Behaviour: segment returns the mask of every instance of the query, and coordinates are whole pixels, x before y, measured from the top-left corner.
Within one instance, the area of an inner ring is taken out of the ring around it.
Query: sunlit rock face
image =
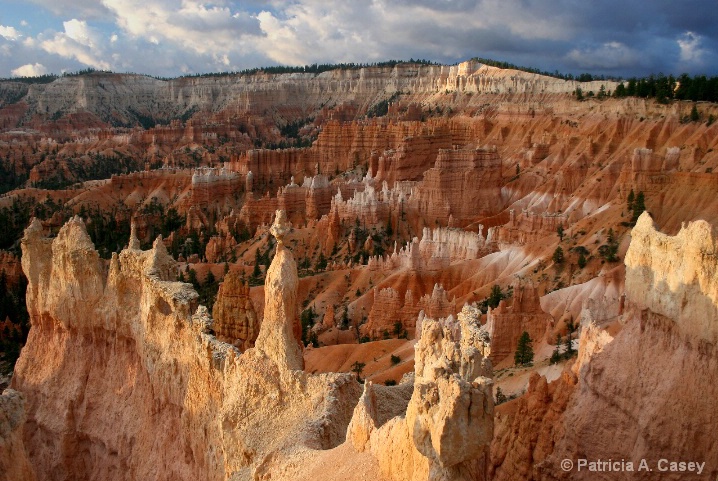
[[[480,326],[477,317],[464,313],[456,320],[451,317],[439,320],[423,319],[421,326],[421,335],[415,346],[415,374],[395,387],[376,386],[368,383],[354,413],[346,438],[358,452],[369,451],[375,456],[384,475],[396,481],[423,480],[441,481],[456,480],[483,480],[487,478],[489,448],[493,435],[493,421],[492,368],[488,357],[490,349],[487,334]]]
[[[10,453],[22,453],[22,440],[30,463],[39,479],[188,480],[252,479],[284,461],[289,446],[293,453],[336,446],[345,439],[346,427],[362,389],[349,374],[312,375],[290,368],[301,368],[301,354],[289,324],[284,331],[265,332],[261,351],[250,348],[244,353],[209,334],[212,320],[203,306],[197,307],[197,294],[189,284],[173,281],[177,267],[159,239],[150,251],[139,250],[136,239],[106,266],[99,258],[80,218],[71,219],[54,239],[45,237],[37,220],[27,229],[22,242],[24,271],[29,280],[28,299],[32,328],[11,384],[24,395],[26,422],[10,429]],[[294,307],[288,304],[296,297],[296,272],[289,252],[275,258],[274,300],[265,311],[265,326],[280,326],[293,320]],[[20,454],[13,469],[24,470]],[[287,355],[271,350],[287,347]]]
[[[588,479],[652,480],[661,459],[705,462],[700,477],[695,470],[692,475],[702,479],[713,479],[718,473],[718,468],[709,464],[718,456],[712,433],[715,426],[714,405],[718,359],[716,337],[718,322],[716,315],[716,239],[711,225],[704,221],[691,222],[673,236],[658,232],[649,213],[642,213],[631,233],[631,242],[625,257],[626,275],[625,302],[613,311],[621,313],[610,320],[588,306],[582,320],[578,359],[567,366],[557,381],[548,384],[545,378],[534,374],[525,395],[498,408],[490,471],[495,480],[528,479]],[[563,471],[560,464],[565,458],[577,463],[579,459],[623,459],[634,463],[634,471],[603,472]],[[665,471],[661,477],[678,481],[686,478],[686,473]],[[638,470],[641,459],[654,471]]]

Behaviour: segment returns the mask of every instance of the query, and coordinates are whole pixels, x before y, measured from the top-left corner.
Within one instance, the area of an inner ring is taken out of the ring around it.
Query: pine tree
[[[321,271],[325,270],[327,266],[327,262],[323,254],[323,253],[320,252],[319,258],[315,267],[317,271]]]
[[[564,236],[564,229],[562,224],[559,224],[557,227],[557,235],[558,235],[560,240],[562,241]]]
[[[359,362],[360,361],[355,361],[352,365],[351,371],[356,373],[358,381],[359,380],[361,380],[361,377],[360,377],[365,366],[365,363]]]
[[[515,365],[520,366],[531,364],[533,362],[534,354],[532,347],[532,340],[528,332],[524,331],[519,338],[517,348],[515,352]]]
[[[560,334],[557,334],[557,336],[555,348],[550,358],[550,364],[555,364],[559,362],[560,362],[561,358],[560,347],[561,347],[562,339]]]
[[[632,188],[627,197],[627,207],[628,211],[632,212],[635,199],[635,195],[633,190]]]
[[[195,289],[195,290],[199,290],[200,285],[197,278],[196,271],[193,269],[189,269],[188,274],[188,282],[192,284]]]
[[[700,115],[695,104],[694,104],[691,111],[690,115],[690,119],[692,122],[696,122],[700,120]]]
[[[255,252],[255,260],[254,269],[252,275],[253,279],[257,279],[262,276],[261,275],[260,262],[261,264],[261,256],[258,248]]]
[[[635,223],[640,215],[646,210],[645,201],[645,195],[641,190],[637,195],[633,204],[633,213],[632,222]]]
[[[554,252],[552,258],[555,264],[562,264],[564,260],[564,255],[563,250],[559,245]]]
[[[583,269],[586,265],[587,264],[587,260],[583,252],[581,252],[578,258],[578,264],[579,268]]]
[[[574,320],[569,320],[567,323],[568,332],[565,344],[565,351],[563,356],[567,359],[570,359],[575,354],[575,350],[573,347],[573,333],[576,331],[577,327],[573,321]]]
[[[487,300],[487,306],[492,308],[492,309],[497,307],[502,299],[506,298],[505,297],[500,286],[496,284],[493,284],[491,292]]]

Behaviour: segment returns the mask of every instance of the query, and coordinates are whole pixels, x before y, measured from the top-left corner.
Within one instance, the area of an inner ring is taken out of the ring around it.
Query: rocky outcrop
[[[432,229],[425,227],[422,232],[422,236],[419,246],[419,251],[423,259],[441,259],[442,262],[427,262],[429,268],[444,268],[452,263],[465,260],[477,259],[491,252],[481,231],[483,226],[480,226],[480,232],[471,232],[459,229],[441,228]]]
[[[236,271],[229,271],[225,277],[219,288],[212,312],[212,316],[214,320],[213,328],[218,339],[234,345],[243,351],[253,346],[259,332],[260,322],[254,309],[249,293],[249,286],[241,281],[240,274]]]
[[[239,193],[244,185],[244,181],[238,173],[229,171],[224,168],[217,168],[205,167],[194,170],[191,180],[191,187],[190,194],[187,200],[188,205],[198,206],[203,208],[221,206],[231,200],[234,194]]]
[[[233,236],[228,232],[227,232],[224,237],[218,236],[214,236],[210,238],[205,249],[205,257],[208,263],[216,263],[224,261],[232,260],[234,251],[237,245],[237,242]]]
[[[592,323],[584,325],[580,337],[578,361],[550,385],[543,378],[533,377],[526,395],[499,408],[496,425],[497,436],[492,446],[492,471],[496,480],[522,479],[537,480],[562,479],[653,480],[657,470],[666,467],[661,459],[698,463],[692,475],[699,479],[714,479],[718,471],[709,461],[718,458],[712,434],[715,424],[712,401],[717,395],[715,366],[718,361],[716,347],[715,240],[711,226],[703,221],[690,223],[673,236],[657,232],[649,214],[643,213],[637,222],[626,257],[626,306],[617,320],[602,320],[606,330]],[[585,470],[564,471],[559,463],[563,460],[622,460],[633,463],[633,471],[592,472]],[[686,480],[687,472],[661,472],[662,479]],[[637,469],[643,459],[651,471]]]
[[[393,480],[469,481],[487,479],[488,447],[493,436],[492,367],[487,357],[489,353],[488,338],[475,319],[463,315],[457,324],[452,318],[438,321],[424,318],[420,338],[415,347],[415,373],[411,397],[406,405],[406,416],[389,417],[404,406],[402,392],[406,393],[407,386],[403,383],[396,387],[379,389],[371,384],[365,387],[364,393],[354,412],[347,438],[358,451],[368,450],[377,458],[383,474]]]
[[[538,345],[544,339],[547,329],[552,321],[551,316],[543,311],[541,307],[537,288],[529,284],[516,283],[514,287],[512,304],[508,307],[505,300],[501,300],[498,306],[494,309],[489,308],[487,314],[486,329],[491,337],[491,358],[494,363],[498,363],[515,352],[519,338],[523,332],[528,332],[533,342]]]
[[[284,244],[284,236],[288,233],[290,228],[284,211],[278,210],[270,231],[277,240],[277,246],[275,255],[266,275],[265,286],[265,300],[262,324],[255,344],[257,352],[264,354],[275,362],[283,369],[301,370],[304,366],[302,352],[296,338],[296,327],[298,323],[297,308],[297,299],[298,277],[296,263],[291,253]]]
[[[24,480],[32,481],[36,479],[35,472],[28,459],[23,441],[22,432],[26,417],[24,407],[24,400],[21,394],[11,389],[7,389],[0,396],[0,481],[7,481]]]
[[[18,282],[22,274],[22,270],[20,261],[16,256],[9,252],[0,250],[0,275],[4,275],[8,282],[14,284]]]
[[[577,378],[568,368],[557,380],[548,383],[545,377],[535,373],[530,376],[526,391],[520,398],[495,407],[495,437],[491,445],[491,458],[490,477],[493,481],[532,480],[543,480],[562,479],[562,474],[553,460],[555,447],[566,435],[566,430],[572,428],[564,423],[564,414],[576,389]],[[572,473],[564,478],[573,480],[577,473]]]
[[[480,217],[488,217],[499,213],[504,207],[501,195],[502,162],[496,148],[483,148],[481,149],[446,149],[440,150],[434,167],[425,171],[423,179],[412,192],[410,205],[418,211],[427,225],[433,225],[438,222],[447,221],[451,215],[456,226],[462,227]],[[476,185],[482,185],[483,189],[476,189]]]
[[[108,121],[114,118],[125,122],[134,121],[141,115],[151,119],[168,119],[190,114],[195,110],[216,111],[231,107],[236,110],[260,113],[265,110],[276,110],[282,112],[300,111],[310,104],[318,111],[338,95],[347,103],[355,103],[365,106],[361,113],[371,104],[389,96],[388,92],[411,91],[430,96],[440,92],[540,95],[544,93],[572,93],[578,85],[586,91],[598,91],[601,83],[609,90],[615,90],[615,83],[606,81],[583,83],[562,80],[514,70],[506,70],[479,64],[475,61],[468,61],[454,66],[399,64],[393,67],[370,67],[353,70],[334,70],[319,74],[297,73],[272,75],[262,72],[251,75],[181,78],[165,81],[139,75],[99,73],[80,76],[62,77],[48,84],[36,84],[24,90],[14,82],[3,82],[0,98],[20,96],[32,114],[42,114],[49,117],[61,113],[87,112],[91,118]],[[196,139],[189,128],[180,134]]]
[[[718,267],[713,259],[717,249],[712,227],[708,223],[699,221],[684,226],[676,236],[669,236],[656,231],[649,213],[644,213],[639,218],[631,234],[632,241],[625,258],[626,270],[626,297],[640,309],[648,309],[652,312],[673,320],[679,330],[694,339],[713,345],[718,345],[718,282],[715,277]]]
[[[430,471],[429,480],[447,480],[480,479],[485,476],[488,457],[488,447],[493,436],[493,416],[492,373],[491,364],[486,357],[488,353],[488,339],[476,324],[461,323],[459,335],[437,322],[425,319],[422,324],[421,337],[416,347],[414,392],[407,410],[406,421],[411,436],[418,451],[429,459]]]
[[[371,339],[401,335],[405,330],[409,336],[420,335],[417,329],[417,319],[422,311],[424,316],[432,318],[447,317],[457,312],[455,300],[449,300],[445,289],[439,284],[435,284],[432,291],[417,299],[411,289],[407,289],[403,295],[392,287],[380,288],[375,288],[373,303],[366,323],[360,327],[361,333]]]
[[[311,456],[312,450],[333,447],[343,442],[351,413],[361,393],[360,385],[348,374],[313,375],[286,369],[300,363],[301,354],[288,324],[293,319],[296,279],[290,252],[277,255],[269,277],[265,325],[276,327],[286,320],[284,331],[265,332],[260,350],[250,349],[243,354],[209,334],[212,321],[204,307],[197,307],[197,294],[189,284],[172,281],[178,268],[159,239],[148,252],[137,249],[136,241],[105,264],[98,256],[80,218],[69,221],[54,239],[44,237],[39,221],[34,221],[23,237],[23,268],[29,282],[27,297],[32,329],[16,367],[11,386],[25,396],[27,420],[23,428],[23,440],[31,464],[40,479],[175,480],[256,479],[294,453]],[[272,351],[273,346],[283,347],[281,340],[291,349],[289,356]]]

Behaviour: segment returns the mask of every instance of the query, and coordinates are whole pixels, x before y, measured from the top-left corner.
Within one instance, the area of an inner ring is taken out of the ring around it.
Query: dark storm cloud
[[[5,45],[0,52],[0,77],[21,65],[41,63],[52,70],[59,64],[83,65],[102,64],[118,70],[129,70],[168,75],[201,70],[229,70],[273,64],[301,64],[319,62],[372,61],[393,58],[423,58],[454,63],[477,55],[551,71],[604,73],[619,76],[682,72],[718,74],[718,9],[714,0],[606,0],[602,1],[566,0],[327,0],[211,0],[31,0],[56,13],[60,24],[75,26],[73,31],[43,33],[37,37],[0,38]],[[95,37],[88,43],[73,33],[82,21]],[[0,16],[0,31],[24,33],[21,25],[3,25]],[[22,61],[12,52],[23,52]],[[147,50],[160,58],[148,57]]]

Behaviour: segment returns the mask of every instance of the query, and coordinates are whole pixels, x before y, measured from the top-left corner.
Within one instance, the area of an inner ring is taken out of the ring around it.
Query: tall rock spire
[[[297,295],[298,281],[297,266],[292,254],[284,244],[284,237],[291,229],[284,210],[277,210],[275,220],[269,231],[277,240],[276,254],[267,272],[265,284],[265,297],[264,318],[255,345],[256,350],[262,353],[282,367],[293,370],[301,370],[304,366],[301,348],[294,336],[294,325],[297,314]]]

